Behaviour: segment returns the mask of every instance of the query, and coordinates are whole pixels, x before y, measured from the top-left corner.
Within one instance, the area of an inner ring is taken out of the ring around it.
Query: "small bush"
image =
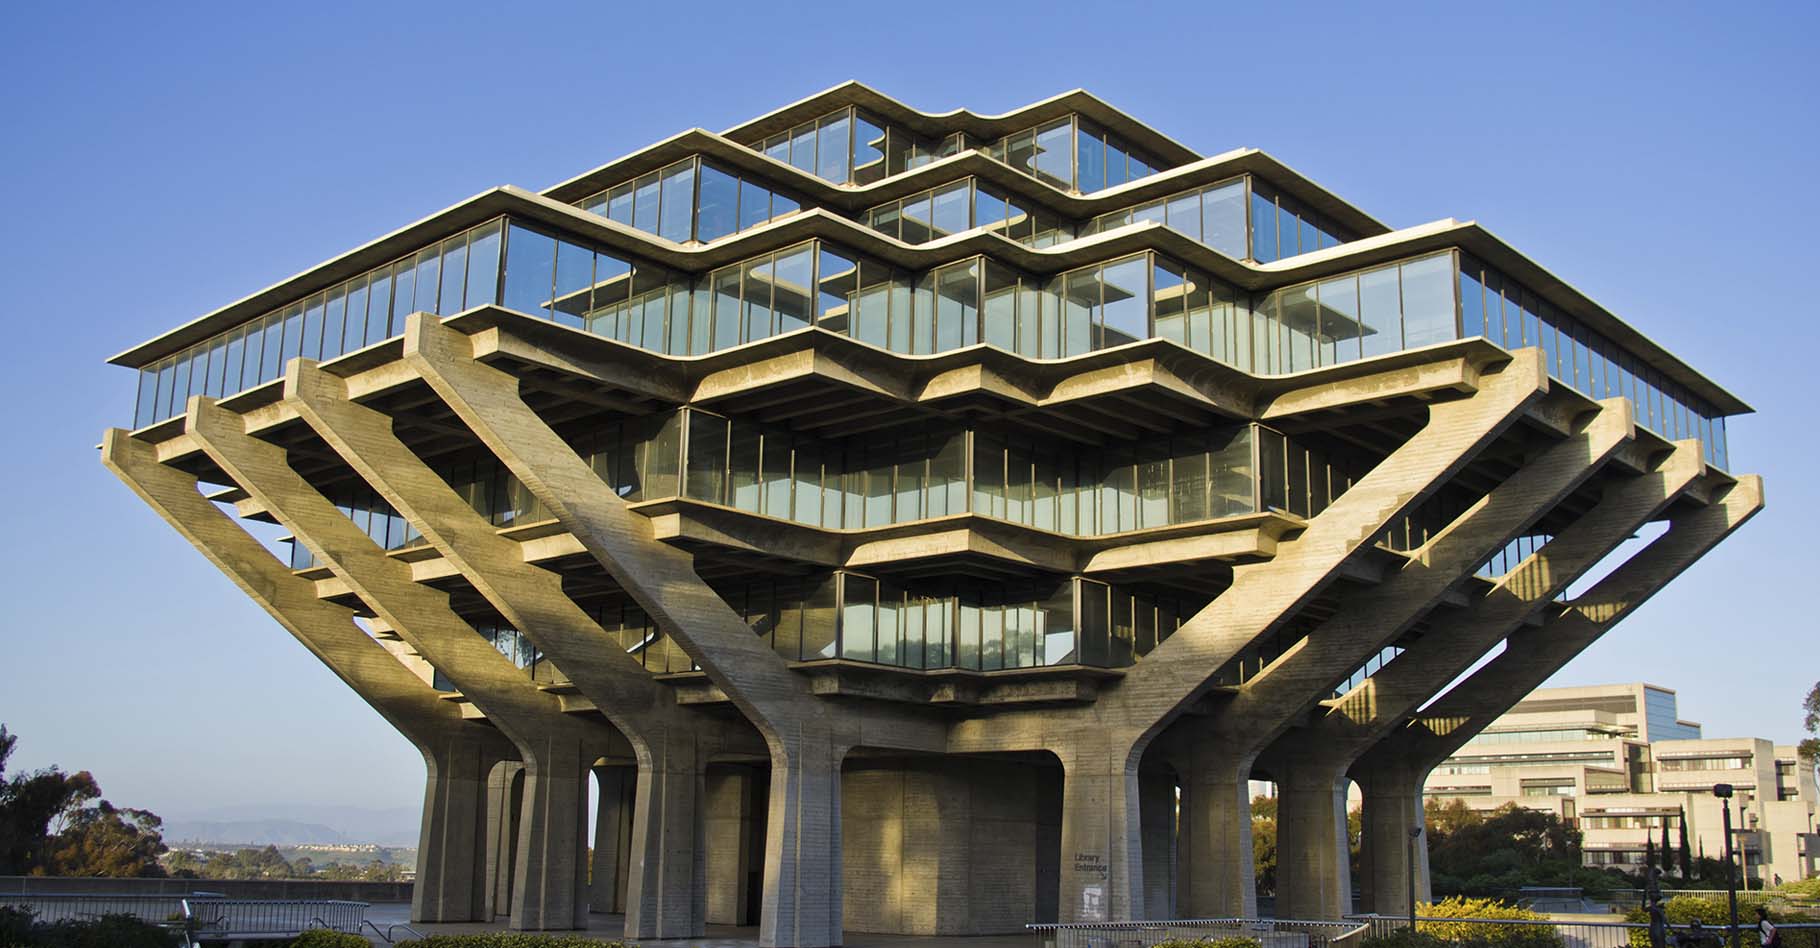
[[[1418,933],[1430,935],[1449,945],[1482,946],[1489,948],[1564,948],[1564,941],[1557,929],[1549,925],[1506,925],[1484,924],[1480,920],[1546,921],[1545,916],[1497,900],[1454,897],[1435,903],[1418,906],[1417,914],[1424,917],[1462,920],[1458,922],[1438,921],[1418,922]]]
[[[169,930],[143,922],[131,916],[112,915],[91,921],[64,921],[53,923],[33,923],[28,913],[12,912],[9,917],[0,921],[0,944],[10,948],[175,948],[179,943],[179,937]]]
[[[540,934],[512,932],[466,935],[433,935],[420,940],[408,940],[399,943],[400,947],[411,946],[415,948],[637,948],[618,941],[605,941],[576,934]]]
[[[1151,948],[1262,948],[1262,943],[1256,938],[1245,936],[1234,935],[1215,938],[1187,939],[1173,939],[1157,943]]]

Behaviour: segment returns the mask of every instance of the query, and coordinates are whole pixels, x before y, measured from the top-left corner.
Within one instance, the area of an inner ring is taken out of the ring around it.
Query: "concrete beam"
[[[1350,773],[1366,794],[1367,806],[1378,806],[1386,818],[1366,820],[1364,865],[1368,877],[1367,890],[1377,906],[1400,905],[1407,899],[1408,849],[1403,843],[1409,828],[1422,826],[1422,788],[1430,771],[1638,607],[1763,508],[1762,478],[1747,474],[1712,505],[1676,515],[1667,530],[1537,628],[1524,627],[1507,638],[1504,651],[1452,687],[1411,721],[1377,743],[1355,763]],[[1418,849],[1417,898],[1427,898],[1426,846]]]
[[[354,610],[318,599],[313,582],[297,577],[265,547],[201,494],[196,477],[158,462],[155,450],[119,428],[105,433],[102,462],[235,584],[420,750],[426,763],[427,779],[411,919],[423,922],[491,920],[485,890],[484,783],[493,763],[516,756],[516,748],[494,729],[468,719],[356,624]]]
[[[449,608],[446,595],[414,582],[409,565],[390,558],[371,538],[290,467],[283,449],[246,434],[243,420],[206,398],[194,397],[186,417],[186,431],[230,478],[254,497],[391,628],[448,677],[517,746],[527,774],[512,909],[512,925],[518,929],[557,930],[585,927],[587,899],[585,869],[586,781],[592,762],[610,751],[615,734],[609,729],[563,713],[557,697],[540,692],[525,675]]]
[[[1254,762],[1276,738],[1316,710],[1322,697],[1369,657],[1398,639],[1460,582],[1587,481],[1634,432],[1627,400],[1613,399],[1575,433],[1540,452],[1454,520],[1378,584],[1347,596],[1337,614],[1317,625],[1263,669],[1209,718],[1181,724],[1182,770],[1196,783],[1195,835],[1185,845],[1192,868],[1186,910],[1194,917],[1244,916],[1254,912],[1249,800],[1240,807]],[[1279,815],[1279,851],[1298,854],[1278,871],[1278,912],[1293,918],[1339,918],[1350,910],[1350,884],[1343,859],[1332,858],[1334,781],[1289,755],[1268,764],[1278,783],[1279,805],[1290,812]],[[1312,822],[1296,818],[1298,806],[1325,817]]]

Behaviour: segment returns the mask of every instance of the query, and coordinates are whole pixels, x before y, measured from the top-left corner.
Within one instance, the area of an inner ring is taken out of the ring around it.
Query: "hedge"
[[[618,941],[605,941],[580,935],[556,935],[510,932],[464,935],[434,935],[418,940],[407,940],[399,943],[400,948],[519,948],[637,948]]]
[[[1262,948],[1262,943],[1256,938],[1235,935],[1215,938],[1189,939],[1173,939],[1157,943],[1151,948]]]
[[[1565,948],[1565,942],[1555,927],[1548,925],[1499,925],[1465,920],[1496,920],[1529,921],[1546,920],[1545,916],[1495,900],[1452,897],[1437,903],[1418,905],[1417,914],[1422,917],[1442,919],[1459,919],[1463,921],[1420,921],[1415,933],[1402,929],[1365,939],[1363,948],[1435,948],[1442,945],[1460,945],[1487,948]]]

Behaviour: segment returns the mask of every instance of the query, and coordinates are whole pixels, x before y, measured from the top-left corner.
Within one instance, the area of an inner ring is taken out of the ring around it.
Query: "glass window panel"
[[[664,169],[661,178],[661,212],[657,232],[660,237],[678,243],[688,241],[691,237],[694,207],[695,164],[692,159]]]
[[[632,289],[632,268],[629,263],[606,254],[596,254],[594,284],[590,309],[585,328],[591,333],[607,337],[617,337],[619,326],[629,302]]]
[[[1319,335],[1323,365],[1353,360],[1360,357],[1363,328],[1359,318],[1358,280],[1350,276],[1320,284],[1317,293],[1320,322]]]
[[[932,194],[928,191],[907,199],[903,203],[901,227],[902,238],[906,243],[919,244],[927,242],[933,238],[932,219]]]
[[[367,277],[363,275],[347,282],[346,311],[339,353],[346,353],[354,351],[363,345],[367,304]],[[262,365],[262,378],[270,377],[268,367]]]
[[[1193,192],[1169,199],[1166,204],[1166,222],[1168,226],[1199,241],[1202,237],[1201,202],[1199,193]]]
[[[1397,272],[1394,266],[1365,272],[1358,277],[1363,356],[1368,357],[1394,352],[1402,348],[1400,312],[1401,306]]]
[[[386,267],[374,272],[369,285],[369,303],[363,345],[370,345],[390,337],[390,321],[392,288],[391,267]]]
[[[1251,257],[1259,262],[1271,262],[1278,259],[1277,213],[1275,203],[1269,195],[1260,192],[1253,188],[1251,206]]]
[[[986,228],[994,232],[1003,232],[1006,218],[1006,201],[982,186],[976,181],[974,186],[973,215],[971,226]]]
[[[964,231],[970,228],[969,213],[970,183],[962,181],[933,192],[930,220],[931,239],[937,239]]]
[[[800,248],[779,253],[771,271],[773,290],[772,307],[776,315],[776,332],[781,333],[807,327],[810,323],[812,310],[811,295],[813,282],[814,244],[804,244]]]
[[[807,123],[792,130],[789,147],[790,163],[800,170],[811,173],[815,173],[815,123]]]
[[[287,363],[291,359],[301,355],[303,319],[303,304],[294,304],[287,308],[282,318],[284,335],[281,361]],[[402,322],[396,328],[402,333]]]
[[[740,344],[741,338],[740,266],[732,266],[716,271],[712,276],[714,293],[713,310],[713,331],[712,348],[717,350]]]
[[[554,294],[555,302],[553,315],[557,322],[575,328],[585,328],[587,316],[592,307],[592,289],[594,281],[594,253],[589,249],[567,242],[557,242],[556,253]],[[508,285],[511,279],[511,260],[508,260]],[[515,252],[508,250],[508,257],[515,256]]]
[[[741,179],[739,185],[738,230],[743,230],[769,220],[772,212],[772,193],[753,182]]]
[[[789,436],[779,432],[767,432],[764,437],[760,472],[763,489],[761,513],[781,519],[789,519],[791,515],[792,474],[791,465],[791,445]]]
[[[926,458],[924,454],[923,438],[920,433],[911,432],[899,437],[896,444],[895,501],[894,522],[905,522],[923,518],[923,504],[925,488]]]
[[[829,576],[824,580],[814,583],[803,607],[801,659],[808,660],[835,657],[837,576]]]
[[[1155,201],[1138,206],[1131,211],[1131,219],[1132,223],[1151,222],[1162,223],[1166,222],[1166,204],[1161,201]]]
[[[883,129],[859,113],[854,114],[854,148],[852,178],[853,183],[863,185],[879,180],[886,175],[885,152],[887,135]]]
[[[1318,249],[1319,245],[1318,231],[1305,213],[1300,219],[1299,228],[1300,235],[1298,253],[1307,253]]]
[[[929,516],[934,517],[963,513],[966,509],[965,454],[966,434],[960,430],[944,434],[932,435],[929,486]]]
[[[1240,179],[1207,189],[1202,195],[1203,242],[1215,250],[1235,259],[1246,258],[1245,181]]]
[[[739,220],[741,180],[705,163],[700,168],[700,190],[696,217],[695,238],[706,243],[728,235],[743,227]],[[766,203],[762,197],[757,199],[761,203]]]
[[[821,452],[811,443],[806,441],[795,449],[793,462],[794,504],[794,520],[813,526],[820,526],[825,522],[832,526],[839,526],[838,508],[834,512],[834,516],[824,522]],[[838,491],[828,490],[828,497],[838,503]]]
[[[506,308],[548,319],[554,316],[551,291],[556,258],[556,241],[547,235],[515,225],[510,226],[506,248],[504,304]]]
[[[858,263],[834,252],[820,244],[817,278],[817,323],[823,327],[835,332],[845,333],[849,331],[854,299],[858,291]]]
[[[1478,278],[1478,265],[1467,258],[1461,258],[1459,279],[1462,332],[1462,338],[1488,335],[1485,325],[1484,289]]]
[[[728,423],[726,419],[699,410],[688,410],[688,449],[684,489],[686,496],[711,503],[726,503],[726,469],[728,458]]]
[[[934,346],[934,351],[945,351],[966,345],[970,337],[976,341],[979,300],[979,260],[976,258],[943,268],[937,274],[937,307]]]
[[[843,111],[821,118],[817,132],[818,152],[816,173],[824,179],[838,183],[845,183],[849,180],[850,157],[850,136],[849,112]]]
[[[1105,183],[1107,187],[1113,187],[1128,182],[1128,157],[1124,150],[1113,140],[1107,139],[1105,143],[1106,164]],[[1097,134],[1091,137],[1099,138]]]
[[[224,394],[230,395],[243,390],[245,353],[246,349],[246,331],[243,327],[228,334],[228,341],[224,353],[222,370],[223,374],[222,386]],[[260,354],[255,353],[255,359]]]
[[[1401,265],[1403,305],[1404,345],[1411,348],[1454,339],[1457,335],[1455,320],[1455,287],[1452,278],[1452,261],[1450,255],[1443,254]]]
[[[858,310],[854,315],[852,333],[855,338],[874,346],[887,347],[889,342],[891,280],[892,274],[890,267],[867,260],[858,262],[859,287],[856,299]]]
[[[891,238],[900,238],[901,234],[900,219],[901,221],[900,205],[897,201],[871,209],[868,213],[868,226]]]
[[[891,443],[888,439],[880,438],[867,445],[866,452],[868,464],[865,473],[864,527],[878,527],[892,523],[895,467]]]
[[[1288,341],[1285,368],[1290,371],[1299,371],[1314,367],[1313,344],[1318,332],[1319,308],[1316,299],[1316,286],[1311,284],[1284,290],[1279,293],[1279,316]]]
[[[768,337],[774,332],[771,306],[773,281],[772,257],[767,256],[741,264],[744,308],[742,341],[751,341]]]
[[[934,281],[935,273],[931,271],[918,275],[914,287],[914,299],[910,308],[911,336],[909,351],[916,354],[927,354],[933,352],[935,305]]]
[[[1035,130],[1027,130],[1008,137],[1005,142],[1004,162],[1010,166],[1026,174],[1035,175],[1033,161],[1036,149]]]
[[[1015,274],[989,259],[984,262],[984,342],[1010,352],[1017,352],[1017,299],[1018,282]]]
[[[1079,190],[1084,193],[1091,193],[1106,187],[1106,159],[1104,143],[1097,137],[1087,134],[1084,129],[1078,139],[1079,161]]]
[[[1152,272],[1156,337],[1180,343],[1187,344],[1188,297],[1189,288],[1185,276],[1177,265],[1170,261],[1157,257]]]
[[[1148,255],[1141,255],[1106,265],[1103,274],[1103,314],[1101,346],[1108,347],[1149,338],[1147,280],[1149,268]]]
[[[468,234],[463,234],[443,242],[440,266],[440,284],[437,314],[450,315],[463,311]],[[326,359],[328,348],[338,346],[339,340],[340,315],[335,312],[335,301],[330,299],[330,316],[325,325],[323,341]]]
[[[500,224],[495,223],[481,226],[472,232],[468,254],[468,268],[464,307],[469,308],[496,304],[499,267]]]
[[[607,215],[610,220],[629,226],[633,226],[634,184],[629,182],[615,187],[609,192],[607,202]]]
[[[283,368],[281,356],[283,327],[282,318],[277,315],[270,315],[263,322],[263,331],[260,382],[266,382],[282,376]]]
[[[729,475],[730,505],[755,514],[761,512],[760,465],[761,435],[757,429],[749,425],[732,425],[729,452]],[[691,454],[691,464],[695,463]]]
[[[632,214],[632,226],[639,230],[649,233],[657,233],[661,206],[661,181],[659,172],[652,172],[640,177],[634,184]]]

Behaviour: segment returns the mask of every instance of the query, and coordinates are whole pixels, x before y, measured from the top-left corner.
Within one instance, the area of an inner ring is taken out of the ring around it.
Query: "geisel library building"
[[[763,945],[832,946],[846,930],[943,934],[1011,932],[1028,923],[1256,914],[1247,781],[1275,780],[1280,797],[1278,916],[1311,919],[1405,904],[1410,836],[1429,771],[1761,508],[1760,479],[1731,473],[1724,420],[1750,407],[1479,225],[1446,220],[1396,231],[1256,149],[1203,157],[1081,91],[998,116],[923,113],[850,83],[718,134],[693,129],[540,192],[496,187],[117,355],[141,376],[134,429],[107,432],[103,462],[423,752],[428,771],[414,917],[562,930],[619,911],[631,939],[697,936],[705,923],[757,924]],[[1348,873],[1345,799],[1355,781],[1364,798],[1363,879]],[[235,521],[277,523],[289,540],[288,562]],[[1637,533],[1622,563],[1566,597],[1567,586]]]

